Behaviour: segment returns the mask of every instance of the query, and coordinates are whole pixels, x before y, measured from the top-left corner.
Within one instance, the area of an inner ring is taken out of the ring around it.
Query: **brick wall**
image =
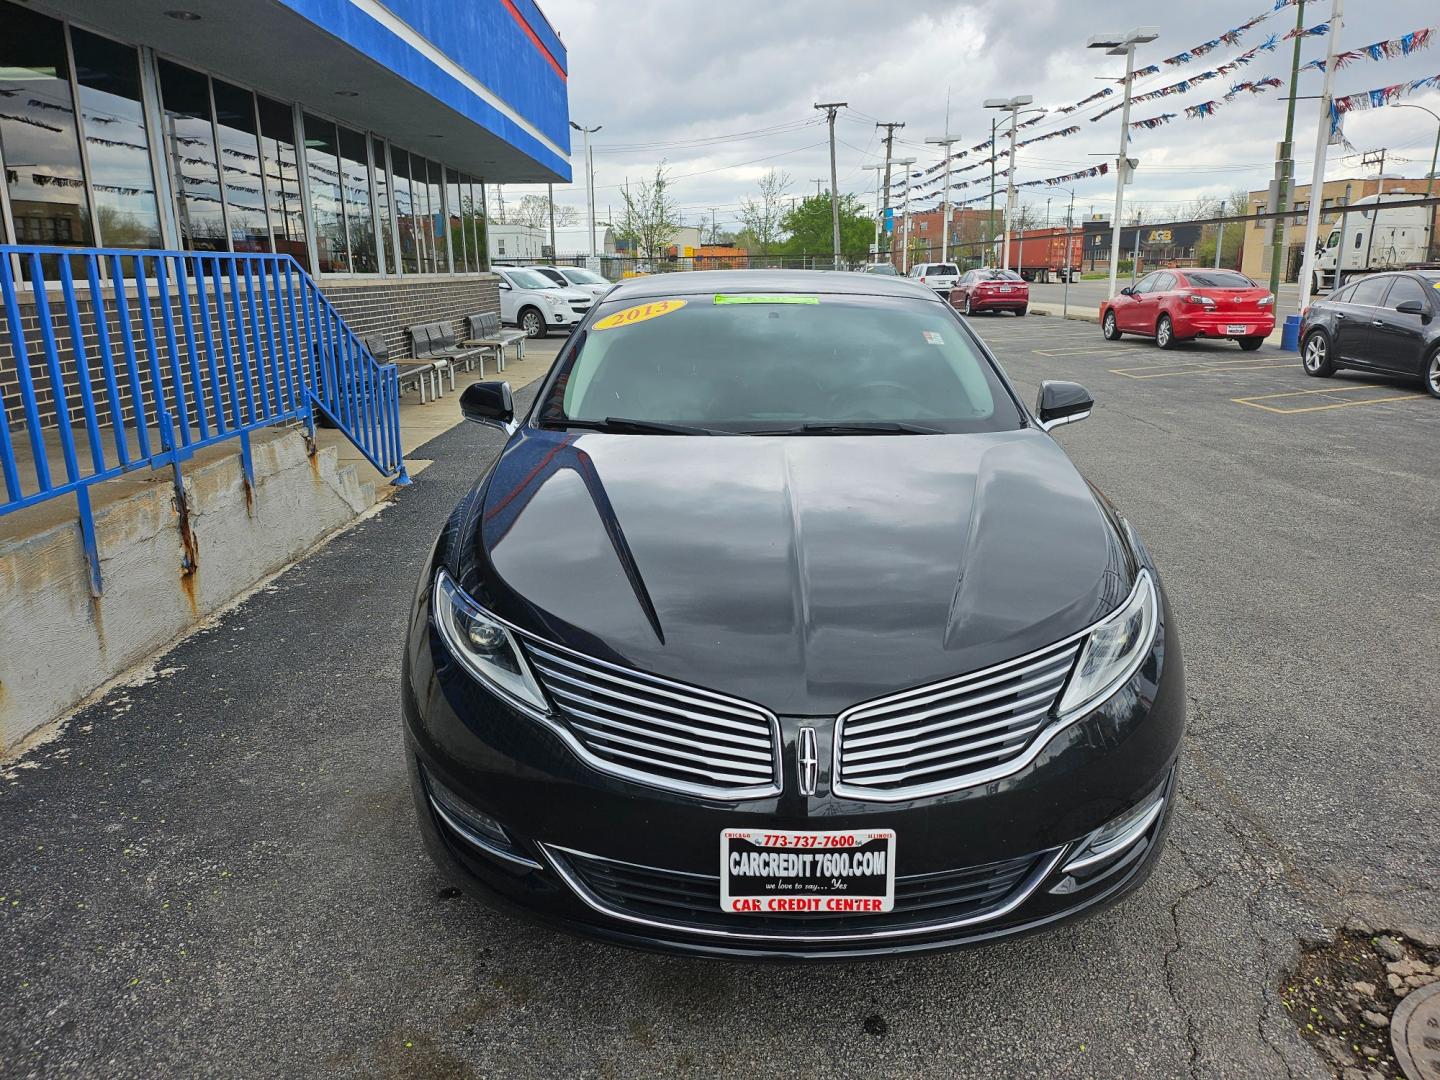
[[[453,277],[322,280],[320,287],[350,327],[361,337],[383,334],[394,358],[409,355],[405,326],[446,319],[463,336],[466,315],[499,311],[497,280],[489,274]],[[103,305],[115,370],[115,403],[101,361],[94,298],[84,284],[76,284],[77,333],[87,362],[98,425],[111,425],[117,412],[127,424],[135,421],[136,409],[116,299],[107,287],[97,301]],[[19,306],[31,377],[43,427],[55,424],[55,397],[34,298],[21,292]],[[57,290],[46,294],[56,341],[56,356],[75,431],[83,430],[77,356],[63,299]],[[0,391],[13,440],[19,445],[26,423],[20,396],[14,347],[7,319],[0,313]],[[223,341],[216,337],[217,378],[209,373],[199,318],[193,323],[200,388],[208,408],[231,409],[230,385],[223,361]],[[141,404],[149,424],[155,424],[153,368],[143,336],[140,301],[130,294],[128,308]],[[152,298],[152,312],[162,395],[173,402],[172,361],[166,342],[159,301]],[[178,303],[175,310],[178,367],[187,396],[193,392],[191,358]],[[237,369],[244,370],[242,340],[232,335],[231,350]],[[244,286],[240,290],[245,333],[251,334]],[[244,415],[243,380],[238,378],[237,401]],[[261,341],[267,336],[263,306],[258,320]],[[271,307],[277,334],[282,311]],[[113,465],[113,440],[106,440],[107,456]],[[197,417],[190,402],[192,429]]]

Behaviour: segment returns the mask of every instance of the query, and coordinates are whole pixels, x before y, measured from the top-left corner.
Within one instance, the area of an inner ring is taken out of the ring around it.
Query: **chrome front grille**
[[[901,692],[860,705],[843,712],[836,723],[834,791],[840,795],[871,799],[895,800],[954,790],[982,782],[1008,771],[1046,725],[1053,705],[1073,665],[1083,639],[1073,639],[1015,660],[950,680]]]
[[[571,849],[545,846],[546,856],[580,898],[598,910],[635,922],[704,934],[755,940],[815,942],[921,934],[999,919],[1022,904],[1055,867],[1064,849],[1052,849],[1000,862],[895,878],[895,910],[882,915],[833,915],[829,914],[739,915],[721,910],[719,876],[678,871],[609,859]]]
[[[778,719],[765,709],[743,701],[598,660],[527,637],[523,643],[535,673],[588,762],[601,771],[665,789],[692,795],[738,798],[770,796],[780,791]]]

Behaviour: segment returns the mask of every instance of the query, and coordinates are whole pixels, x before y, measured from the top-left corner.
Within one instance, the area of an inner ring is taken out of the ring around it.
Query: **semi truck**
[[[1360,198],[1351,204],[1352,212],[1339,217],[1317,255],[1314,270],[1314,291],[1324,294],[1337,286],[1337,271],[1342,282],[1359,274],[1401,268],[1418,264],[1430,258],[1434,210],[1432,205],[1403,206],[1388,205],[1375,210],[1376,203],[1388,204],[1425,198],[1420,194],[1398,192]]]
[[[1011,233],[1009,266],[1015,269],[1028,281],[1044,273],[1063,279],[1067,272],[1077,272],[1082,264],[1084,233],[1078,229],[1070,230],[1055,228],[1025,230],[1021,233]],[[995,266],[1003,265],[1003,245],[998,238],[994,248]]]

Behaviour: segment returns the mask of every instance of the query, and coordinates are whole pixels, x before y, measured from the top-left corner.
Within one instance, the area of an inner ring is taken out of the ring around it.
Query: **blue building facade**
[[[534,0],[66,0],[0,1],[0,243],[291,254],[344,303],[344,290],[356,288],[356,316],[371,322],[365,286],[384,284],[396,319],[422,314],[440,317],[492,304],[484,234],[487,184],[570,182],[566,49]],[[424,311],[405,308],[406,289],[424,286]],[[452,283],[453,312],[433,289],[438,280]]]

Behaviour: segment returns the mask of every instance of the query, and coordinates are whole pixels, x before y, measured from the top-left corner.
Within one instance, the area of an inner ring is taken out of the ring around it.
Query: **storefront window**
[[[404,273],[420,273],[422,245],[422,224],[416,208],[416,188],[411,176],[411,160],[408,153],[391,145],[391,159],[396,207],[400,261]]]
[[[379,245],[385,271],[391,275],[399,272],[394,255],[392,239],[391,199],[389,178],[386,162],[385,146],[382,140],[371,138],[371,145],[377,217],[379,224]]]
[[[165,60],[159,60],[159,68],[165,123],[165,146],[176,190],[176,207],[183,247],[193,250],[226,251],[228,247],[217,165],[208,77]]]
[[[446,273],[450,272],[448,239],[446,226],[445,197],[442,166],[430,160],[427,164],[428,174],[428,186],[430,195],[429,222],[427,230],[427,238],[433,238],[433,255],[430,268],[431,272]]]
[[[486,195],[484,183],[476,180],[471,186],[470,223],[474,233],[474,249],[479,257],[478,269],[488,270],[490,265],[486,227],[485,204]]]
[[[429,163],[414,154],[410,156],[413,213],[420,259],[420,273],[435,273],[433,219],[431,215],[431,190],[428,184],[428,173]]]
[[[220,153],[221,174],[228,209],[232,248],[236,252],[263,252],[271,250],[260,160],[254,94],[215,78],[213,88]]]
[[[0,145],[16,234],[13,241],[23,244],[86,245],[93,242],[71,94],[63,24],[31,11],[6,3],[0,3]]]
[[[292,256],[303,265],[308,266],[308,248],[306,239],[292,109],[288,106],[260,95],[258,106],[262,154],[275,252]]]
[[[341,188],[341,178],[335,124],[306,113],[304,119],[306,158],[311,210],[317,253],[317,267],[321,273],[345,273],[350,271]]]
[[[74,28],[71,32],[83,129],[101,246],[115,247],[157,247],[162,246],[158,208],[141,97],[137,50]]]
[[[455,272],[469,272],[469,246],[464,237],[461,224],[462,202],[460,182],[462,178],[456,169],[446,168],[445,173],[447,204],[446,229]]]
[[[365,135],[341,127],[339,131],[340,163],[344,200],[351,254],[351,271],[358,273],[377,273],[376,248],[371,203],[369,171]]]

